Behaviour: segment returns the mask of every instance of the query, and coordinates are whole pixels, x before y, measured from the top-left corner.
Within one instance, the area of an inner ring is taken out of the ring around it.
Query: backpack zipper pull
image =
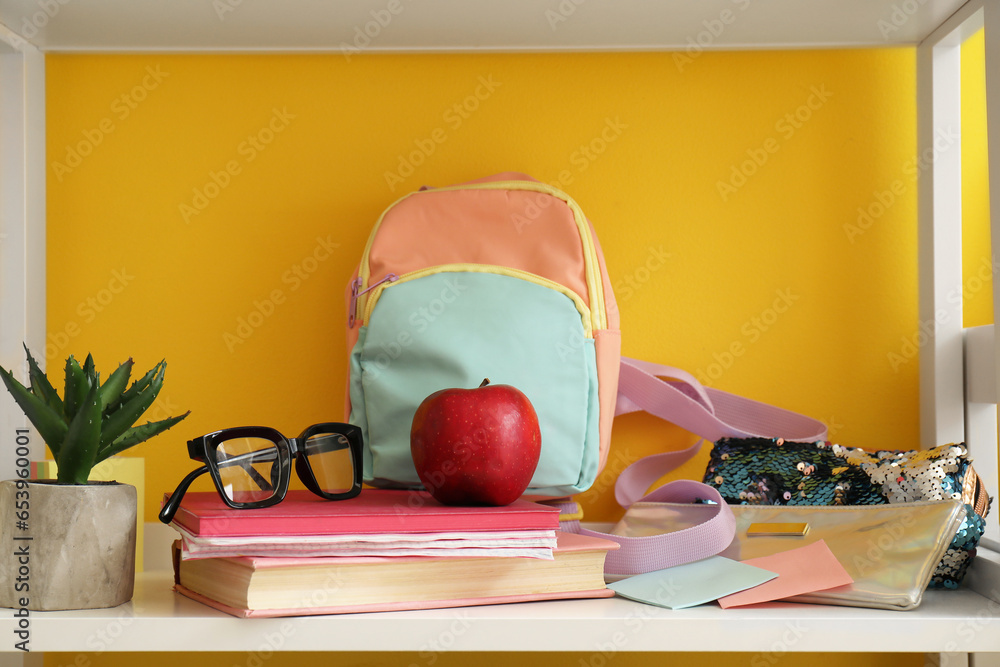
[[[358,277],[351,283],[351,294],[348,317],[349,319],[349,328],[353,328],[356,318],[358,298],[386,282],[392,282],[398,280],[399,276],[394,273],[389,273],[381,279],[363,290],[360,289],[363,283],[362,278]]]

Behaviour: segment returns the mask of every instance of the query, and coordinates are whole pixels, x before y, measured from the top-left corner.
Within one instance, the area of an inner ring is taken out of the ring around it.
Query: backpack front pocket
[[[599,453],[598,406],[595,350],[589,311],[581,298],[557,284],[525,272],[484,265],[454,265],[416,272],[380,286],[368,299],[363,323],[351,357],[351,422],[360,426],[365,434],[365,479],[376,486],[420,486],[409,451],[410,426],[417,407],[428,394],[449,387],[474,388],[488,377],[492,384],[510,384],[525,393],[537,411],[542,438],[542,454],[528,493],[557,496],[586,490],[597,475]]]

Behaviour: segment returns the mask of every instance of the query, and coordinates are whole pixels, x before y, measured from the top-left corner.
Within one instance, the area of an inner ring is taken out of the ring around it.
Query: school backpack
[[[694,377],[678,369],[622,357],[618,312],[604,259],[593,228],[576,202],[563,191],[519,173],[505,173],[450,187],[420,189],[394,202],[376,222],[348,288],[349,421],[361,428],[364,439],[364,481],[378,487],[417,488],[421,485],[410,455],[409,434],[414,413],[425,396],[448,387],[474,388],[486,377],[494,384],[510,384],[525,393],[537,411],[542,439],[542,453],[527,494],[560,497],[588,490],[607,461],[614,415],[643,409],[713,441],[722,437],[781,436],[790,440],[823,440],[826,427],[812,419],[698,384]],[[638,498],[647,485],[697,452],[696,447],[652,456],[628,472],[632,497],[618,497],[623,506]]]

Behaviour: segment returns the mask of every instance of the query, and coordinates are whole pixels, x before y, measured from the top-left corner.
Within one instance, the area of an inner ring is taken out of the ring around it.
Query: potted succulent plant
[[[160,421],[134,424],[153,403],[164,382],[164,360],[129,386],[133,360],[125,361],[102,384],[91,354],[81,366],[72,355],[66,360],[64,390],[61,398],[26,347],[30,384],[26,388],[10,371],[0,367],[0,379],[48,446],[57,465],[57,480],[12,480],[0,482],[0,548],[6,554],[22,554],[23,558],[0,558],[0,606],[45,610],[114,607],[131,599],[134,585],[137,493],[134,486],[112,482],[87,482],[92,468],[98,463],[160,433],[184,419],[188,413]],[[31,521],[17,522],[17,511],[27,511]],[[31,578],[19,577],[20,565],[26,565]]]

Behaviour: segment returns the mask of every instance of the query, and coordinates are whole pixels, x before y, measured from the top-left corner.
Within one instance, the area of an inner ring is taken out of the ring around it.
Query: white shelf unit
[[[824,0],[810,3],[776,0],[741,16],[751,0],[588,0],[565,0],[550,7],[524,0],[499,3],[427,0],[419,12],[406,10],[405,0],[361,0],[327,4],[306,0],[249,4],[236,0],[136,3],[129,0],[5,0],[0,13],[0,361],[15,366],[21,363],[21,340],[34,347],[44,342],[45,274],[44,53],[97,51],[268,52],[337,52],[375,20],[369,51],[398,52],[683,50],[694,42],[704,49],[918,46],[919,152],[931,151],[939,128],[959,126],[959,44],[977,29],[986,26],[989,151],[994,166],[1000,164],[1000,0]],[[931,591],[919,609],[908,613],[777,603],[766,609],[724,611],[709,605],[676,613],[617,599],[539,603],[411,612],[247,621],[233,618],[174,594],[163,568],[139,576],[134,601],[111,610],[36,613],[30,618],[33,651],[174,651],[181,636],[186,650],[423,650],[435,637],[451,651],[615,651],[890,652],[948,653],[950,665],[1000,652],[1000,541],[994,517],[988,538],[961,592]],[[921,432],[925,444],[966,440],[990,489],[997,492],[997,379],[1000,375],[1000,340],[989,326],[963,332],[961,316],[935,317],[947,304],[946,291],[961,280],[959,151],[951,149],[920,176],[920,319],[933,329],[921,351]],[[0,615],[0,664],[37,664],[38,654],[22,655],[13,649],[14,618]],[[5,394],[0,397],[0,428],[6,433],[25,422]],[[1000,203],[1000,168],[990,174],[990,199]],[[376,30],[379,18],[389,16],[394,30]],[[993,213],[992,238],[1000,238],[1000,215]],[[994,290],[994,312],[1000,312],[1000,290]]]
[[[244,652],[267,648],[293,651],[424,651],[435,645],[454,651],[559,651],[609,654],[629,651],[684,652],[729,651],[782,654],[788,652],[878,652],[959,653],[1000,651],[1000,617],[997,604],[969,590],[929,592],[920,608],[910,612],[775,603],[764,609],[722,610],[712,604],[674,612],[617,598],[530,603],[416,611],[268,619],[238,619],[173,593],[167,573],[140,574],[134,602],[117,609],[37,614],[33,617],[32,644],[37,651],[176,651],[179,637],[184,637],[183,649]]]

